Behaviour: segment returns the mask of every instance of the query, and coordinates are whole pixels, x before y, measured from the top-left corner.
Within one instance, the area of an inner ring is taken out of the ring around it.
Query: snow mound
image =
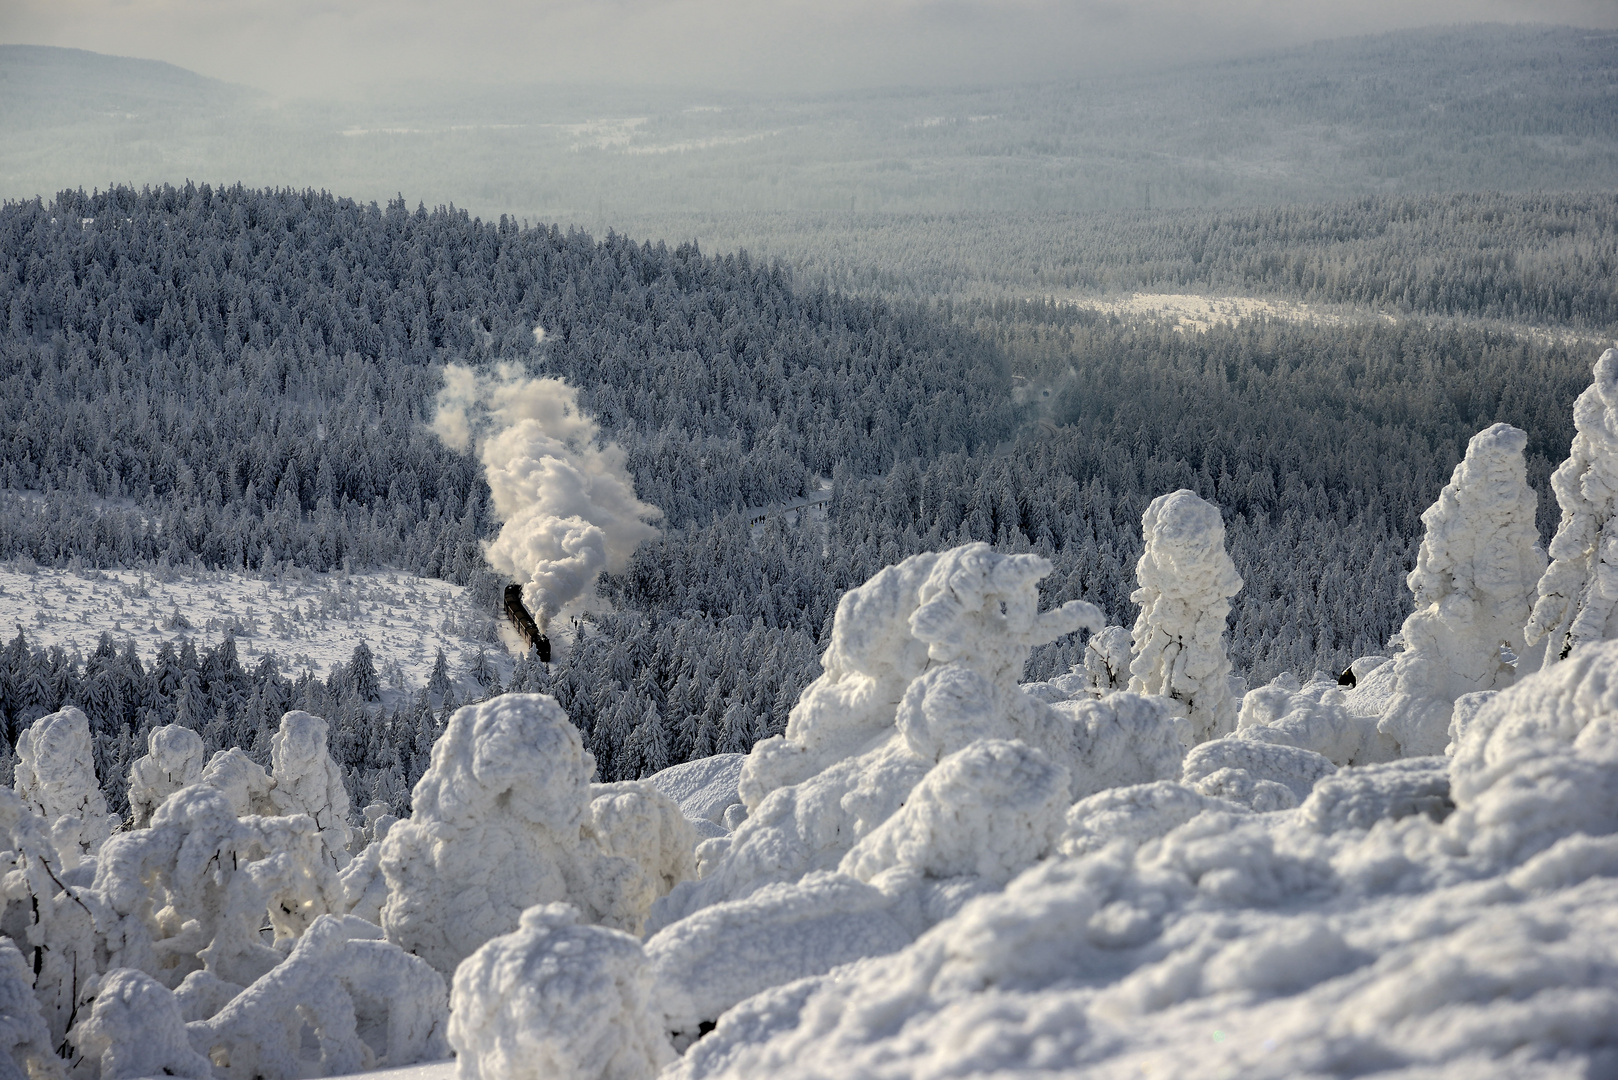
[[[1320,754],[1339,767],[1389,760],[1397,753],[1395,745],[1378,731],[1377,718],[1358,715],[1350,709],[1347,696],[1334,681],[1314,680],[1306,687],[1300,687],[1291,673],[1284,673],[1269,684],[1250,691],[1243,697],[1237,719],[1237,737],[1286,745]]]
[[[1134,691],[1165,696],[1177,703],[1175,710],[1190,718],[1194,742],[1221,737],[1234,730],[1239,692],[1233,690],[1224,636],[1230,601],[1243,585],[1225,548],[1225,532],[1219,509],[1185,488],[1154,499],[1142,517],[1144,548],[1136,569],[1138,587],[1130,597],[1141,609],[1134,626],[1129,688]]]
[[[8,1077],[18,1078],[27,1077],[43,1080],[58,1080],[64,1075],[61,1063],[52,1050],[50,1033],[34,996],[33,975],[14,941],[0,936],[0,1071],[11,1065]]]
[[[383,941],[354,936],[372,929],[362,922],[323,915],[298,940],[284,960],[209,1018],[187,1025],[191,1042],[215,1064],[215,1075],[227,1080],[296,1080],[308,1076],[337,1076],[372,1068],[442,1059],[450,1052],[446,1039],[448,1014],[444,981],[427,963]]]
[[[1204,795],[1218,796],[1242,803],[1257,811],[1294,808],[1307,798],[1316,781],[1337,771],[1331,760],[1316,752],[1284,744],[1228,737],[1204,743],[1194,748],[1185,759],[1182,781]]]
[[[668,1031],[690,1033],[756,993],[869,956],[892,952],[910,943],[914,937],[888,912],[892,901],[879,890],[844,874],[821,871],[806,876],[801,882],[766,886],[742,900],[713,905],[649,938],[645,948],[652,965],[656,998]]]
[[[1042,753],[1019,742],[980,739],[942,761],[913,789],[903,807],[852,848],[841,862],[841,871],[865,882],[894,867],[907,866],[935,879],[973,875],[999,886],[1050,851],[1070,801],[1068,773]]]
[[[457,1055],[456,1078],[465,1080],[649,1080],[675,1055],[654,1014],[646,958],[640,943],[626,933],[578,923],[578,913],[566,904],[547,904],[524,911],[517,931],[492,939],[477,950],[455,973],[448,1038]]]
[[[731,753],[693,760],[661,770],[645,781],[674,800],[687,820],[722,825],[726,811],[732,806],[740,803],[739,782],[746,755]]]

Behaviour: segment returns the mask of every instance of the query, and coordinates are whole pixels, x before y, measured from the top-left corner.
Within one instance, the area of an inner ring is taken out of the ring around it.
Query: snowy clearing
[[[20,628],[34,646],[58,646],[87,656],[105,631],[119,644],[131,639],[143,660],[151,660],[162,642],[190,637],[200,649],[234,632],[244,665],[272,655],[289,675],[306,669],[322,678],[347,661],[362,640],[371,648],[387,690],[412,690],[426,683],[440,648],[456,670],[483,649],[505,678],[511,663],[495,635],[490,615],[475,610],[464,588],[444,581],[389,571],[315,573],[294,569],[275,576],[200,570],[57,569],[15,561],[0,565],[0,625],[8,639]]]

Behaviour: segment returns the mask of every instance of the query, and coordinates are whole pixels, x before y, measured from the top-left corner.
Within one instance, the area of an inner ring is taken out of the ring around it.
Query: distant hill
[[[80,184],[198,179],[312,186],[383,201],[401,191],[413,202],[452,203],[476,212],[663,233],[684,228],[678,215],[822,212],[948,214],[1267,205],[1382,195],[1468,190],[1612,190],[1618,173],[1618,34],[1555,27],[1478,25],[1336,40],[1232,61],[1073,82],[948,89],[906,88],[801,97],[623,89],[405,87],[362,101],[269,102],[253,92],[165,65],[67,50],[9,46],[0,51],[7,108],[0,111],[0,195],[29,197]]]

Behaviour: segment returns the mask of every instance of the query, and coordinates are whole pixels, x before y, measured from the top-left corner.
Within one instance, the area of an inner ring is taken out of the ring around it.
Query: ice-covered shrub
[[[1524,654],[1523,628],[1532,610],[1535,586],[1546,566],[1535,525],[1536,496],[1527,483],[1523,452],[1528,438],[1523,431],[1505,424],[1496,424],[1472,437],[1465,455],[1435,503],[1423,513],[1426,534],[1407,582],[1415,598],[1415,609],[1402,625],[1403,651],[1394,658],[1394,687],[1378,726],[1405,757],[1443,753],[1454,700],[1467,693],[1499,689],[1512,683],[1516,670],[1502,660],[1502,646],[1518,657]]]
[[[567,904],[553,903],[525,910],[516,930],[485,943],[455,971],[448,1038],[457,1055],[456,1080],[649,1080],[675,1056],[649,997],[650,976],[640,942],[626,933],[580,923],[578,913]]]
[[[145,973],[125,967],[109,972],[99,980],[91,1013],[68,1034],[78,1053],[97,1064],[100,1080],[139,1080],[146,1077],[172,1076],[195,1080],[215,1080],[211,1061],[193,1050],[179,1006],[170,990]]]
[[[284,959],[210,1017],[188,1025],[191,1044],[209,1057],[222,1080],[297,1080],[440,1060],[448,1055],[446,990],[443,978],[425,962],[384,941],[362,936],[379,932],[362,921],[325,915],[315,920]]]
[[[202,970],[239,987],[250,983],[281,961],[283,954],[265,941],[260,931],[267,926],[280,942],[298,937],[319,915],[341,908],[342,891],[315,822],[307,816],[237,818],[228,798],[217,790],[200,783],[177,791],[159,807],[148,828],[112,837],[104,847],[96,867],[93,890],[107,909],[102,924],[110,966],[141,969],[172,989],[191,971]]]
[[[274,784],[268,796],[279,815],[307,814],[315,821],[335,866],[340,869],[349,862],[348,848],[352,835],[349,819],[350,803],[340,770],[327,751],[327,725],[324,719],[302,711],[285,713],[271,743],[271,777]]]
[[[1219,509],[1183,488],[1152,500],[1142,519],[1144,546],[1136,571],[1138,587],[1130,597],[1141,609],[1133,629],[1133,659],[1130,665],[1130,690],[1171,698],[1191,721],[1193,739],[1198,742],[1227,735],[1234,730],[1237,708],[1224,636],[1231,600],[1243,583],[1225,549],[1225,532]]]
[[[15,768],[15,789],[18,797],[49,823],[51,835],[64,869],[71,870],[87,857],[93,857],[118,823],[116,815],[109,814],[94,771],[88,719],[81,710],[68,706],[37,720],[17,737],[16,748],[19,760]]]
[[[1568,656],[1575,647],[1615,636],[1612,615],[1618,599],[1618,545],[1615,541],[1613,520],[1618,514],[1618,349],[1607,349],[1594,365],[1592,385],[1579,396],[1574,406],[1575,434],[1568,457],[1550,478],[1562,517],[1549,548],[1550,564],[1537,585],[1537,598],[1524,635],[1529,646],[1543,641],[1546,666]]]
[[[1086,644],[1083,660],[1083,667],[1094,693],[1098,696],[1104,696],[1116,690],[1126,689],[1129,684],[1133,645],[1132,634],[1124,626],[1108,626],[1090,636]]]
[[[552,697],[538,694],[508,694],[457,710],[433,748],[430,767],[414,790],[412,817],[391,827],[378,855],[389,893],[380,915],[389,938],[448,974],[483,942],[515,928],[523,910],[535,903],[570,901],[591,921],[638,931],[653,900],[691,868],[689,850],[696,840],[675,803],[647,784],[603,785],[598,809],[589,779],[595,766],[578,733]]]
[[[1051,611],[1040,612],[1037,582],[1050,571],[1050,563],[1035,555],[1004,555],[976,542],[946,552],[912,557],[843,595],[821,677],[808,687],[792,711],[785,734],[756,744],[743,767],[741,789],[751,811],[732,836],[705,843],[699,880],[677,888],[653,909],[651,931],[711,904],[742,898],[767,883],[798,880],[811,871],[836,868],[849,849],[897,811],[909,793],[936,763],[979,739],[1017,739],[1042,751],[1072,776],[1091,751],[1081,724],[1023,693],[1016,682],[1033,647],[1081,628],[1101,629],[1100,612],[1078,600]]]
[[[232,813],[238,816],[258,815],[270,816],[278,812],[270,797],[273,784],[268,773],[239,748],[234,747],[216,752],[203,770],[199,783],[219,791],[227,798]]]
[[[201,737],[194,731],[176,723],[153,728],[148,735],[148,753],[134,762],[131,767],[128,792],[133,828],[144,827],[163,800],[181,788],[196,782],[201,778],[205,762],[205,749]]]
[[[97,970],[96,898],[81,887],[86,868],[81,866],[73,875],[66,872],[46,821],[9,789],[0,788],[0,841],[6,848],[0,855],[0,898],[4,903],[0,930],[22,953],[30,971],[34,1000],[48,1030],[48,1046],[59,1045],[82,1005]]]
[[[0,936],[0,1074],[7,1080],[61,1080],[64,1074],[60,1061],[53,1052],[50,1035],[32,988],[33,975],[13,941]]]

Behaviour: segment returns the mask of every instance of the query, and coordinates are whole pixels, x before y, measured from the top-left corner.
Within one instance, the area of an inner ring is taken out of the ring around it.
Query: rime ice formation
[[[127,968],[110,971],[99,983],[91,1013],[68,1034],[78,1053],[98,1064],[100,1080],[138,1080],[143,1077],[172,1076],[196,1080],[214,1080],[213,1063],[192,1048],[180,1007],[171,991],[143,972]]]
[[[821,976],[839,964],[889,952],[1053,851],[1072,799],[1110,784],[1180,776],[1184,720],[1173,717],[1165,701],[1125,692],[1049,705],[1021,692],[1015,680],[1033,645],[1085,624],[1100,629],[1099,613],[1085,603],[1039,613],[1037,583],[1050,565],[1034,555],[1006,556],[975,543],[892,567],[843,597],[821,681],[805,692],[782,738],[758,744],[743,770],[743,795],[758,802],[732,836],[708,841],[699,852],[701,879],[678,886],[654,908],[648,947],[669,1028],[689,1035],[749,995],[795,979]]]
[[[1580,645],[1618,636],[1611,614],[1618,599],[1618,460],[1618,349],[1607,349],[1595,363],[1592,383],[1574,403],[1575,434],[1568,457],[1550,478],[1562,517],[1549,549],[1550,564],[1538,584],[1536,601],[1524,635],[1529,646],[1545,641],[1544,664],[1550,666]]]
[[[580,923],[578,913],[567,904],[555,903],[528,908],[515,931],[486,942],[457,969],[452,994],[449,1040],[457,1055],[456,1080],[649,1080],[675,1056],[649,999],[649,976],[642,944],[626,933]]]
[[[1225,532],[1219,509],[1185,489],[1154,499],[1142,517],[1144,548],[1136,569],[1138,587],[1130,599],[1142,608],[1134,626],[1129,689],[1172,698],[1191,722],[1193,739],[1198,742],[1230,734],[1236,724],[1237,702],[1230,684],[1230,666],[1224,639],[1230,600],[1243,584],[1224,548]]]
[[[903,807],[855,845],[842,860],[841,871],[867,883],[885,871],[904,865],[935,879],[973,875],[996,888],[1051,851],[1070,799],[1068,772],[1025,743],[985,739],[972,742],[940,762],[910,793]]]
[[[318,915],[340,909],[342,892],[314,821],[306,816],[237,818],[226,795],[200,783],[177,792],[161,805],[148,828],[111,837],[98,859],[93,887],[106,909],[97,921],[105,936],[110,966],[138,968],[173,989],[191,972],[200,970],[239,987],[249,984],[280,962],[284,956],[264,940],[260,930],[267,925],[283,944],[301,935]]]
[[[796,881],[811,871],[835,869],[852,846],[895,814],[909,793],[939,761],[980,739],[1018,739],[1043,752],[1072,778],[1086,773],[1086,758],[1107,752],[1092,743],[1094,733],[1021,691],[1016,681],[1032,647],[1086,626],[1094,632],[1103,626],[1098,609],[1079,601],[1040,613],[1037,583],[1050,569],[1049,563],[1035,555],[1002,555],[977,542],[942,553],[913,556],[845,594],[839,604],[821,676],[805,690],[789,717],[785,734],[756,744],[742,769],[740,792],[751,812],[731,836],[708,841],[700,854],[699,880],[678,887],[655,906],[647,929],[654,931],[711,904],[738,899],[771,882]],[[1105,735],[1113,729],[1101,722],[1092,729]],[[1178,773],[1178,751],[1167,774]]]
[[[1500,658],[1503,645],[1518,657],[1525,653],[1522,629],[1532,611],[1534,590],[1546,566],[1535,525],[1536,496],[1528,486],[1523,455],[1527,434],[1506,424],[1496,424],[1471,438],[1465,456],[1437,501],[1422,514],[1426,532],[1415,567],[1407,579],[1416,604],[1401,631],[1405,649],[1393,660],[1394,687],[1379,726],[1404,757],[1444,752],[1454,700],[1464,694],[1509,686],[1516,672]]]
[[[308,814],[315,822],[334,864],[340,869],[347,865],[349,858],[348,847],[353,833],[349,823],[350,805],[341,770],[327,752],[328,727],[324,719],[302,711],[292,711],[285,714],[271,744],[271,777],[274,784],[268,796],[279,815]]]
[[[695,836],[672,800],[643,783],[590,786],[594,764],[578,733],[552,697],[536,694],[507,694],[457,711],[433,748],[430,766],[413,792],[413,815],[390,828],[378,854],[389,897],[379,913],[390,940],[418,955],[446,974],[487,940],[514,929],[527,905],[568,900],[590,920],[638,932],[653,901],[690,869]]]
[[[61,1080],[65,1071],[52,1049],[50,1033],[40,1012],[33,988],[34,975],[10,938],[0,937],[0,1072],[10,1080]]]
[[[86,857],[93,857],[118,823],[116,815],[109,814],[94,771],[88,720],[84,713],[71,705],[39,719],[17,737],[16,748],[19,760],[15,768],[15,789],[19,798],[49,823],[52,840],[64,869],[75,869]]]
[[[1308,790],[1298,808],[1258,814],[1169,780],[1097,792],[1069,810],[1058,856],[1040,861],[998,891],[979,896],[896,952],[772,988],[734,1006],[666,1075],[681,1080],[767,1076],[787,1078],[1020,1075],[1057,1071],[1105,1078],[1147,1075],[1238,1075],[1276,1079],[1306,1075],[1538,1076],[1600,1074],[1618,1055],[1618,782],[1618,642],[1602,642],[1481,701],[1452,754],[1343,767],[1298,747],[1236,736],[1203,744],[1186,761],[1190,775],[1256,768],[1290,796]]]
[[[468,368],[452,364],[445,369],[445,384],[438,397],[434,428],[447,444],[460,448],[476,443],[502,530],[484,550],[490,566],[524,584],[524,602],[543,621],[555,615],[562,605],[584,593],[602,571],[621,572],[638,545],[658,533],[649,523],[662,513],[636,497],[623,450],[612,443],[600,443],[598,425],[579,407],[576,389],[555,378],[525,378],[516,366],[503,365],[495,376],[480,376]]]
[[[148,753],[131,764],[128,794],[134,828],[144,827],[163,800],[181,788],[196,782],[201,778],[204,765],[205,748],[200,736],[191,729],[175,724],[152,728],[148,736]]]
[[[1242,698],[1235,735],[1242,738],[1287,745],[1320,754],[1337,766],[1358,765],[1389,760],[1398,752],[1392,740],[1378,731],[1377,716],[1358,715],[1350,709],[1347,697],[1333,679],[1315,679],[1306,687],[1300,687],[1291,673],[1284,673],[1269,684],[1250,691]]]
[[[1129,630],[1121,626],[1108,626],[1091,636],[1087,642],[1083,660],[1083,667],[1095,694],[1100,697],[1129,685],[1133,640]]]
[[[446,992],[443,978],[425,962],[385,942],[355,935],[378,933],[369,923],[323,915],[296,941],[286,959],[236,996],[209,1018],[188,1024],[191,1043],[215,1063],[215,1075],[223,1080],[296,1080],[309,1076],[336,1076],[365,1070],[441,1059],[448,1054]]]

